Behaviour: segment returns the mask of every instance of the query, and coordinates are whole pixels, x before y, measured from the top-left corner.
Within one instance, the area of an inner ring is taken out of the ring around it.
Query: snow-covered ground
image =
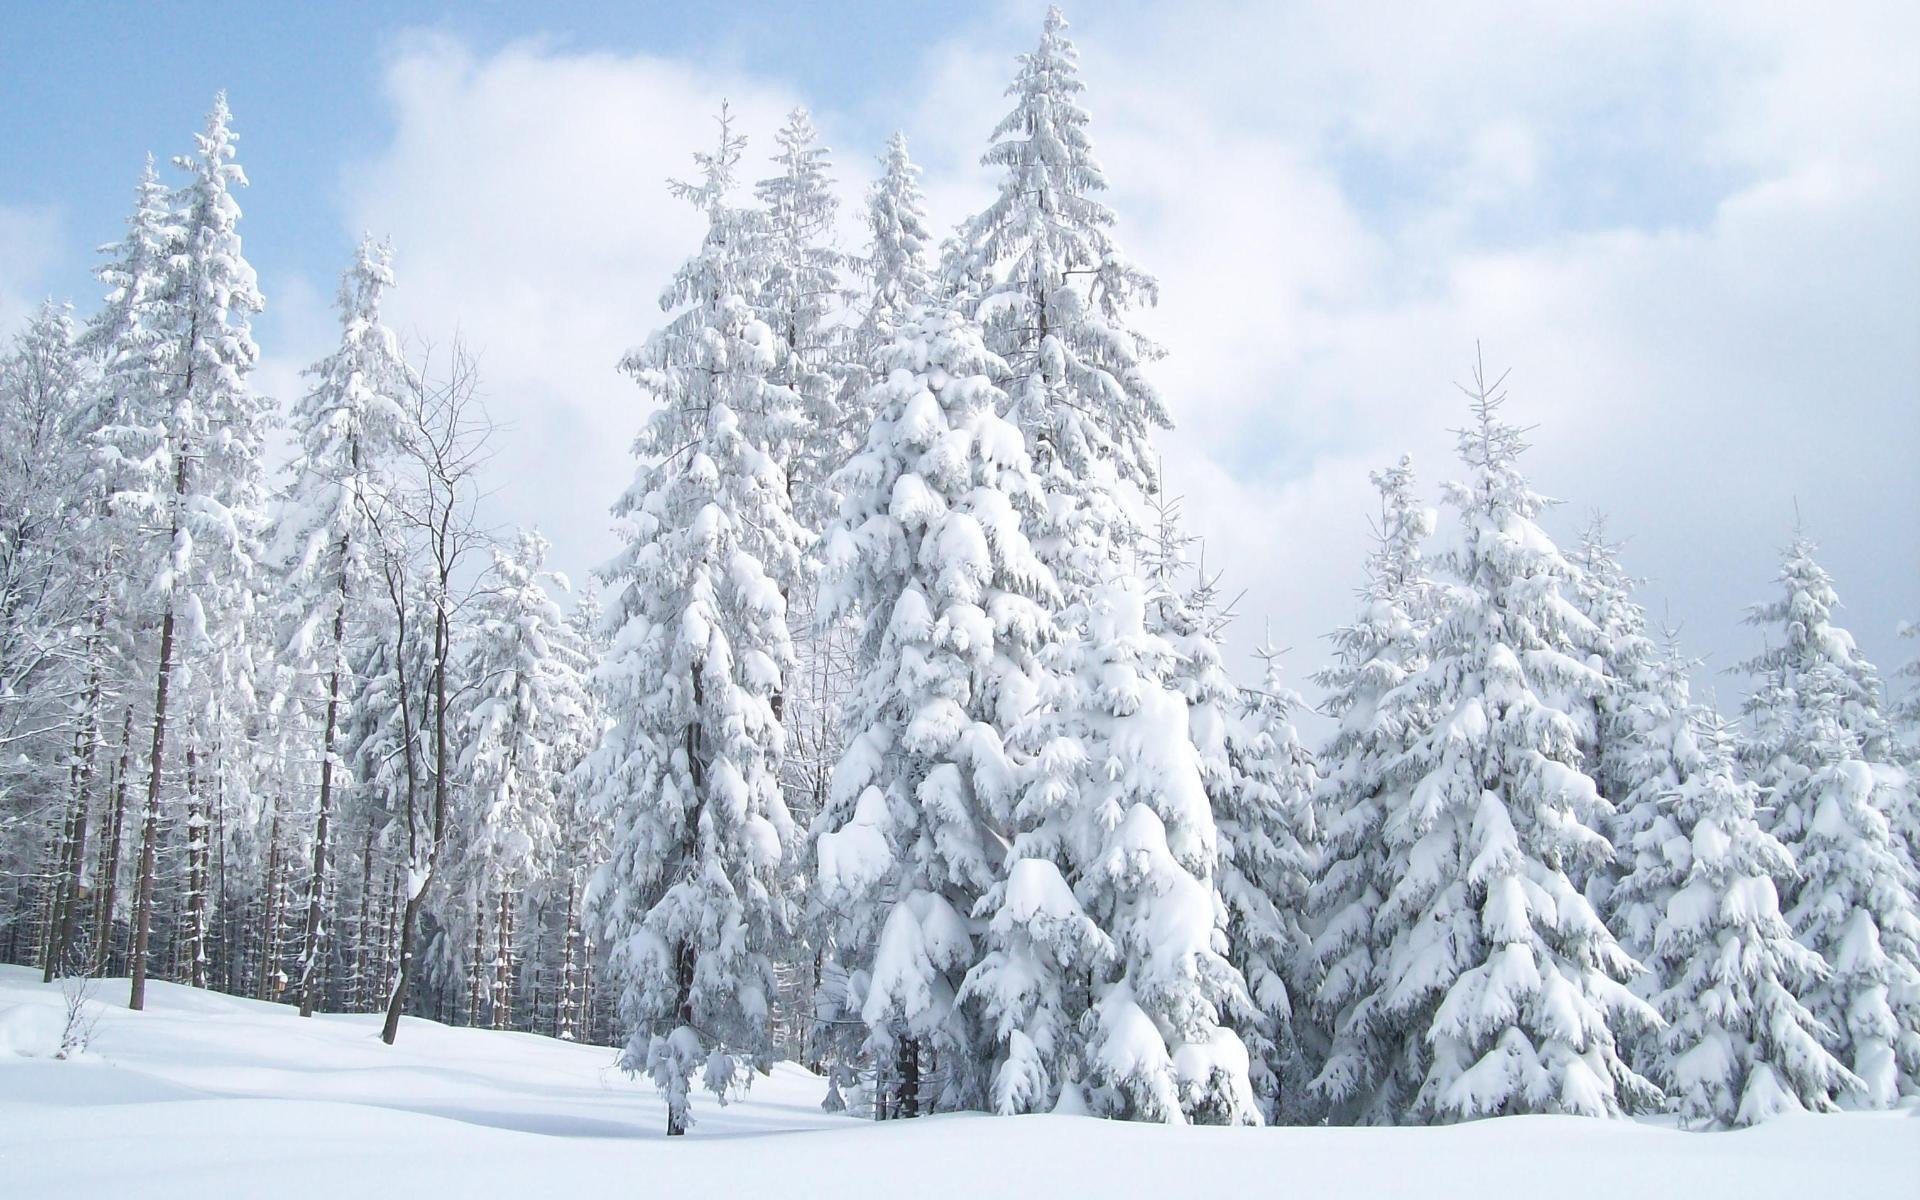
[[[376,1017],[327,1015],[303,1022],[290,1008],[152,983],[146,1013],[125,1011],[123,981],[100,985],[94,1046],[79,1061],[55,1061],[63,997],[22,968],[0,967],[0,1196],[135,1194],[145,1197],[532,1196],[628,1195],[858,1197],[1333,1195],[1371,1197],[1902,1197],[1920,1195],[1920,1124],[1910,1113],[1791,1118],[1751,1131],[1703,1136],[1632,1123],[1541,1117],[1412,1130],[1174,1129],[1059,1116],[1002,1119],[966,1116],[880,1124],[823,1114],[821,1080],[788,1065],[757,1081],[748,1099],[721,1109],[702,1097],[693,1135],[670,1144],[662,1135],[663,1108],[651,1088],[614,1070],[610,1051],[521,1034],[452,1028],[408,1019],[394,1048],[378,1042]]]

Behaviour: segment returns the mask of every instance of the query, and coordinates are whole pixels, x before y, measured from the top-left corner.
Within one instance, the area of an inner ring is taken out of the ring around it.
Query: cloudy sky
[[[1124,246],[1163,283],[1162,305],[1141,320],[1171,351],[1156,375],[1180,427],[1164,439],[1167,476],[1240,603],[1240,643],[1268,628],[1301,675],[1324,660],[1323,633],[1349,615],[1372,502],[1367,472],[1409,451],[1429,489],[1455,472],[1451,436],[1477,339],[1510,380],[1512,418],[1537,426],[1527,464],[1542,490],[1567,500],[1548,523],[1567,543],[1592,512],[1607,512],[1652,611],[1677,623],[1715,671],[1759,648],[1742,608],[1765,596],[1797,511],[1841,587],[1845,621],[1884,668],[1912,656],[1894,629],[1920,609],[1920,71],[1920,6],[1778,4],[1232,4],[1085,3],[1069,8]],[[611,550],[605,507],[632,473],[625,449],[644,413],[615,360],[661,320],[655,296],[700,226],[662,187],[712,135],[711,114],[728,97],[761,156],[787,108],[811,107],[853,210],[888,132],[904,129],[923,166],[936,225],[951,226],[991,193],[978,161],[1018,54],[1036,38],[1042,6],[859,3],[286,5],[268,18],[200,5],[15,6],[0,46],[0,331],[46,293],[94,304],[91,246],[115,237],[143,154],[185,151],[216,88],[228,89],[252,186],[242,229],[268,298],[260,385],[285,400],[330,340],[334,283],[361,229],[394,237],[401,282],[392,315],[409,334],[443,340],[456,329],[481,350],[491,408],[502,423],[496,517],[541,525],[565,568],[581,574]],[[860,248],[851,210],[844,248]]]

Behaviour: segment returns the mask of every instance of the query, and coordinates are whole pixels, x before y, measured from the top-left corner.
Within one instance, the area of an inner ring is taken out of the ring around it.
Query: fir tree
[[[393,281],[389,247],[364,239],[339,291],[341,340],[338,348],[307,371],[314,384],[293,409],[291,421],[298,445],[276,527],[279,683],[275,703],[289,738],[313,738],[319,748],[286,746],[287,757],[319,763],[311,864],[306,888],[300,1002],[302,1015],[311,1015],[322,995],[329,936],[329,854],[344,762],[338,743],[346,708],[354,692],[352,639],[359,633],[373,589],[374,544],[381,535],[402,425],[403,397],[412,377],[394,334],[381,322],[381,302]]]
[[[668,1098],[670,1134],[686,1132],[692,1076],[704,1064],[705,1085],[723,1097],[749,1065],[769,1057],[774,941],[790,927],[779,884],[793,833],[778,781],[783,745],[778,698],[793,656],[780,580],[796,579],[805,538],[794,515],[777,435],[799,419],[794,394],[768,379],[777,358],[773,334],[748,305],[752,216],[733,206],[728,193],[742,147],[723,111],[718,149],[698,157],[703,179],[674,189],[702,209],[710,224],[703,248],[678,274],[663,303],[689,305],[626,364],[658,406],[635,443],[644,465],[613,511],[626,523],[627,546],[604,574],[618,590],[609,617],[614,641],[599,678],[612,726],[588,762],[594,801],[612,824],[612,857],[596,877],[593,900],[631,1034],[625,1064],[648,1072]]]
[[[176,671],[183,663],[192,666],[192,689],[178,700],[189,766],[224,737],[236,737],[252,695],[251,642],[259,539],[263,524],[259,456],[269,411],[246,383],[257,356],[247,322],[262,306],[253,270],[242,254],[233,189],[247,182],[237,163],[223,94],[217,97],[195,155],[177,160],[192,178],[173,200],[178,235],[170,240],[155,292],[156,388],[151,405],[108,433],[128,474],[115,503],[158,536],[151,588],[160,626],[135,920],[131,1008],[143,1007],[167,744]],[[204,986],[208,927],[209,799],[197,776],[187,795],[189,962],[193,983]],[[217,773],[240,769],[242,758],[217,758]]]
[[[1331,1042],[1311,1089],[1336,1122],[1394,1123],[1409,1108],[1420,1083],[1420,1056],[1399,1056],[1414,1035],[1402,1014],[1387,1007],[1386,976],[1395,930],[1380,919],[1400,875],[1385,833],[1389,816],[1406,811],[1411,783],[1402,759],[1403,750],[1431,728],[1433,707],[1415,684],[1427,666],[1427,641],[1440,593],[1428,574],[1422,546],[1435,527],[1433,514],[1414,499],[1411,460],[1403,456],[1395,466],[1371,476],[1382,497],[1358,618],[1332,635],[1337,662],[1313,677],[1329,693],[1322,708],[1338,725],[1322,755],[1316,806],[1324,815],[1324,865],[1310,892],[1315,1016]]]
[[[1879,1107],[1920,1089],[1920,916],[1914,867],[1892,826],[1893,814],[1911,801],[1906,776],[1890,763],[1891,731],[1881,712],[1878,675],[1831,616],[1839,600],[1810,540],[1796,535],[1778,577],[1785,595],[1750,610],[1749,622],[1775,630],[1782,640],[1743,665],[1758,681],[1746,707],[1752,733],[1742,755],[1750,777],[1770,795],[1772,815],[1768,831],[1789,849],[1801,873],[1786,895],[1787,919],[1800,943],[1824,958],[1829,973],[1802,997],[1821,1024],[1834,1031],[1834,1047],[1864,1084],[1863,1099]]]
[[[1395,1033],[1382,1060],[1396,1076],[1420,1078],[1407,1116],[1433,1122],[1531,1111],[1611,1116],[1656,1093],[1621,1057],[1616,1032],[1625,1021],[1658,1019],[1622,982],[1638,970],[1570,879],[1565,864],[1604,861],[1610,847],[1577,815],[1600,805],[1592,779],[1582,770],[1571,706],[1596,696],[1602,680],[1578,653],[1592,629],[1567,597],[1576,574],[1534,520],[1545,504],[1517,471],[1523,433],[1499,419],[1504,395],[1475,371],[1474,424],[1460,433],[1460,454],[1471,475],[1446,493],[1461,519],[1462,544],[1447,562],[1454,581],[1427,641],[1427,663],[1410,683],[1435,714],[1431,729],[1417,732],[1404,751],[1409,790],[1397,793],[1383,826],[1394,883],[1378,917],[1389,931],[1373,993],[1358,1001]]]
[[[831,516],[835,503],[825,483],[850,449],[834,376],[841,366],[838,332],[831,320],[840,291],[840,273],[847,259],[830,245],[839,202],[833,193],[829,150],[820,144],[806,108],[794,109],[776,136],[778,174],[757,183],[755,193],[762,206],[759,287],[748,299],[772,333],[777,352],[770,377],[793,393],[801,420],[782,459],[798,516],[811,528]]]
[[[938,1060],[945,1072],[932,1103],[940,1110],[981,1106],[987,1092],[978,1065],[984,1046],[955,994],[979,957],[970,915],[999,876],[1001,851],[992,815],[1010,806],[1021,776],[1003,737],[1034,702],[1036,661],[1057,595],[1050,575],[1033,554],[1026,531],[1045,507],[1020,434],[997,414],[1003,397],[988,376],[997,365],[983,349],[976,326],[954,314],[904,316],[877,365],[887,373],[864,402],[878,415],[862,452],[835,477],[843,509],[827,537],[825,585],[829,613],[860,616],[862,678],[846,712],[852,738],[838,766],[817,836],[816,906],[830,918],[837,979],[851,979],[858,993],[829,1001],[859,1016],[869,1031],[863,1048],[887,1082],[898,1115],[918,1115],[922,1062]]]
[[[1651,969],[1643,987],[1668,1024],[1646,1040],[1642,1064],[1689,1124],[1722,1127],[1751,1124],[1789,1110],[1831,1111],[1834,1093],[1859,1084],[1822,1045],[1823,1028],[1797,997],[1826,971],[1818,956],[1797,943],[1780,912],[1776,882],[1794,877],[1792,858],[1756,821],[1758,788],[1735,777],[1730,733],[1714,713],[1686,705],[1684,682],[1676,690],[1681,706],[1664,711],[1665,725],[1644,727],[1639,739],[1654,743],[1672,771],[1645,781],[1628,800],[1631,833],[1620,849],[1627,868],[1614,893],[1626,942]],[[1684,677],[1685,664],[1670,657],[1667,673]]]
[[[564,835],[560,825],[565,779],[580,758],[589,710],[584,694],[587,657],[549,589],[567,590],[566,580],[545,570],[548,541],[536,532],[522,532],[511,551],[495,551],[492,578],[477,598],[463,668],[473,690],[462,719],[466,741],[459,762],[468,779],[468,799],[451,835],[456,868],[448,874],[443,924],[460,947],[492,917],[494,938],[489,1005],[495,1029],[510,1026],[516,952],[513,930],[526,898],[542,887]]]
[[[977,307],[988,348],[1006,362],[1010,410],[1027,438],[1037,467],[1056,509],[1053,535],[1039,547],[1073,603],[1133,550],[1141,530],[1117,492],[1122,483],[1150,492],[1157,488],[1157,467],[1149,433],[1171,423],[1142,366],[1161,350],[1127,325],[1132,308],[1158,299],[1155,281],[1126,260],[1113,238],[1114,213],[1097,199],[1108,183],[1092,151],[1076,53],[1059,9],[1049,8],[1037,49],[1020,57],[1020,71],[1008,89],[1015,105],[995,128],[983,164],[1003,169],[997,197],[965,226],[946,286]]]

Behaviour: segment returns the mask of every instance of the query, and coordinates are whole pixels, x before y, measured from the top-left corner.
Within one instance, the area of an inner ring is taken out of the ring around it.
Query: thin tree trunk
[[[186,899],[187,953],[187,971],[191,986],[204,989],[207,985],[208,895],[211,880],[210,863],[210,825],[206,801],[201,789],[197,771],[198,755],[191,745],[185,754],[188,801],[188,882]]]
[[[512,962],[512,915],[509,890],[503,887],[499,894],[496,922],[496,950],[493,974],[492,1029],[503,1030],[509,1027],[511,1018]]]
[[[103,817],[101,859],[98,871],[99,896],[95,908],[95,942],[103,973],[112,974],[115,961],[115,910],[118,898],[118,884],[126,802],[126,781],[130,770],[131,704],[123,707],[123,725],[119,756],[112,772],[111,803]]]
[[[270,828],[269,847],[263,901],[264,906],[258,984],[259,999],[268,1000],[275,998],[274,982],[278,971],[278,929],[280,917],[280,902],[279,880],[281,865],[280,820],[279,808],[276,803]]]
[[[136,1012],[144,1008],[151,929],[168,702],[173,662],[175,612],[170,600],[162,620],[147,792],[143,820],[134,917],[132,972],[129,1007]],[[180,470],[184,477],[184,457]]]
[[[373,994],[367,982],[371,964],[373,946],[370,926],[374,868],[375,831],[369,821],[363,848],[361,885],[355,927],[355,942],[353,958],[353,974],[349,1004],[354,1011],[359,1011],[369,1006],[369,997]]]
[[[577,886],[575,872],[569,866],[565,921],[562,943],[561,979],[555,1006],[555,1036],[562,1040],[577,1040],[577,965],[576,952]]]
[[[920,1067],[919,1046],[917,1038],[903,1037],[898,1044],[896,1067],[898,1090],[895,1103],[895,1116],[908,1119],[919,1116]]]
[[[330,671],[324,721],[320,787],[302,964],[302,995],[300,1015],[310,1018],[318,1002],[318,991],[324,979],[321,958],[325,951],[324,895],[332,800],[334,759],[340,695],[340,659],[348,592],[345,558],[348,548],[343,537],[341,546],[342,566],[332,630],[333,663]]]

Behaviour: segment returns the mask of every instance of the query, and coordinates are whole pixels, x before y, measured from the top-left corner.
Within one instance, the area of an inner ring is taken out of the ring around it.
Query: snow
[[[1289,1194],[1425,1198],[1531,1196],[1550,1177],[1556,1197],[1904,1195],[1920,1175],[1920,1141],[1911,1112],[1781,1117],[1754,1131],[1712,1134],[1570,1117],[1511,1117],[1443,1129],[1198,1128],[1115,1122],[1055,1114],[1019,1117],[949,1116],[877,1124],[820,1110],[825,1081],[783,1064],[734,1104],[701,1106],[691,1135],[666,1142],[662,1104],[651,1086],[614,1069],[616,1051],[522,1034],[452,1028],[408,1018],[392,1048],[378,1042],[376,1016],[297,1017],[290,1008],[151,982],[146,1013],[119,1008],[124,983],[105,981],[96,995],[101,1019],[89,1057],[56,1063],[11,1035],[57,1036],[62,995],[25,968],[0,967],[0,1023],[11,1039],[0,1050],[0,1175],[9,1196],[137,1194],[157,1200],[271,1194],[282,1197],[627,1194],[640,1179],[649,1194],[703,1195],[720,1178],[738,1195],[856,1199],[869,1195],[980,1196],[990,1171],[1032,1196],[1273,1194],[1282,1178]]]

